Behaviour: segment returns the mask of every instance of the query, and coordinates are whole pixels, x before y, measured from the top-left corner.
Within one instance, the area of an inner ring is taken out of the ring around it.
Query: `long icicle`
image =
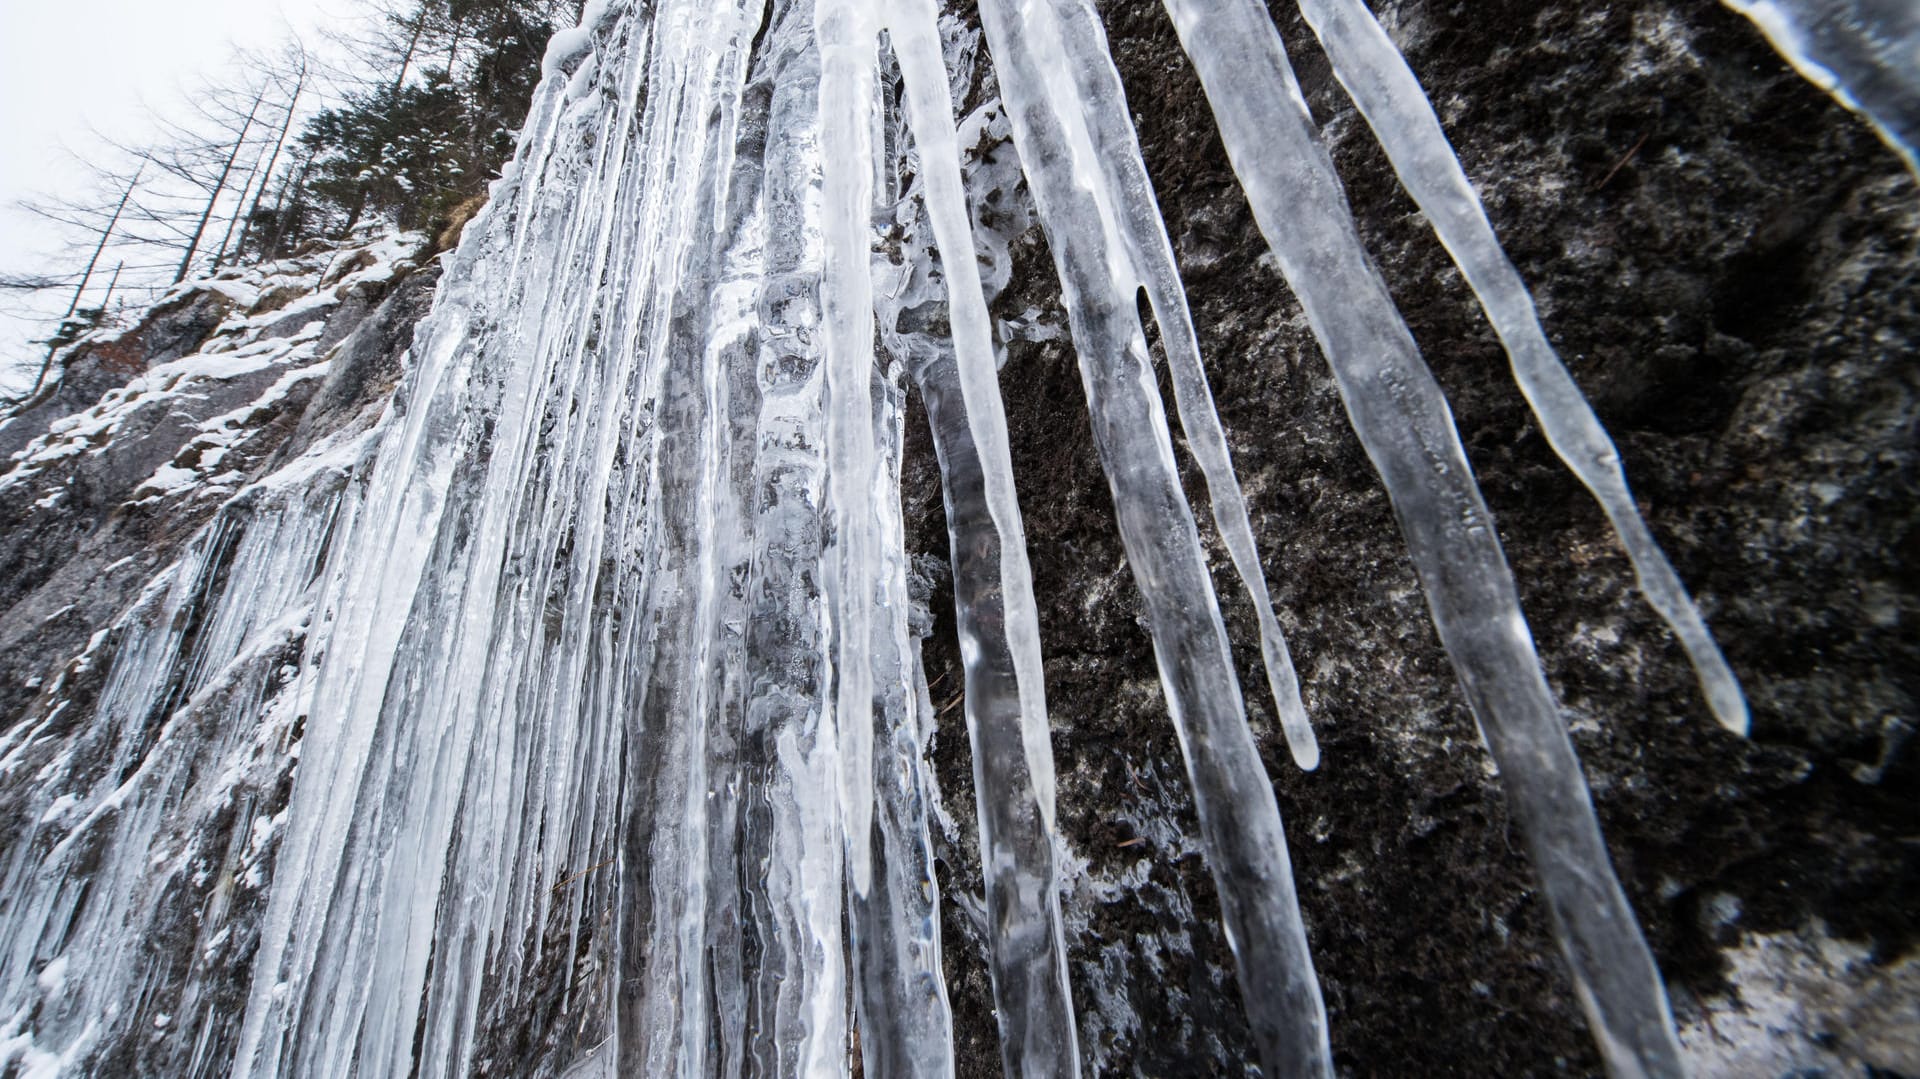
[[[982,0],[982,20],[1021,156],[1061,280],[1098,448],[1107,474],[1130,566],[1145,600],[1162,682],[1186,761],[1202,834],[1256,1041],[1269,1074],[1290,1076],[1331,1074],[1324,1008],[1307,947],[1277,803],[1249,729],[1225,633],[1195,525],[1181,488],[1135,302],[1136,275],[1129,263],[1118,196],[1110,189],[1078,101],[1079,87],[1055,59],[1068,51],[1049,7],[1012,0]]]
[[[1166,352],[1182,428],[1207,484],[1214,522],[1256,610],[1267,682],[1294,761],[1305,771],[1317,768],[1321,754],[1302,701],[1296,668],[1270,598],[1243,495],[1201,359],[1196,331],[1165,225],[1126,106],[1123,87],[1112,60],[1098,14],[1086,0],[1051,0],[1057,18],[1072,31],[1061,36],[1078,83],[1086,122],[1110,186],[1119,199],[1127,248],[1147,294]]]
[[[1305,105],[1280,39],[1263,6],[1251,0],[1165,0],[1184,47],[1198,70],[1231,159],[1259,223],[1326,353],[1356,432],[1386,484],[1428,598],[1434,621],[1495,759],[1554,916],[1584,1006],[1610,1069],[1619,1076],[1678,1076],[1684,1074],[1661,980],[1610,864],[1578,762],[1539,664],[1489,513],[1475,484],[1447,404],[1362,246],[1337,175]]]
[[[923,805],[911,781],[919,762],[901,755],[918,751],[917,730],[917,716],[907,710],[904,539],[897,496],[887,510],[875,476],[894,476],[890,457],[880,460],[876,424],[896,425],[899,392],[886,384],[879,414],[872,393],[875,365],[871,243],[873,233],[878,11],[869,0],[819,0],[814,14],[822,65],[820,102],[826,260],[821,292],[825,328],[829,507],[834,539],[827,551],[827,592],[834,626],[836,714],[841,756],[841,821],[846,847],[852,969],[861,1029],[861,1061],[881,1075],[938,1077],[952,1075],[950,1043],[930,1044],[929,1034],[951,1034],[944,990],[939,987],[938,942],[912,926],[932,926],[930,906],[911,924],[894,915],[922,896],[930,899]],[[884,770],[876,771],[876,726],[881,727]],[[874,567],[884,557],[884,578]]]
[[[871,492],[875,453],[872,422],[873,306],[870,258],[873,198],[873,102],[876,85],[877,27],[867,0],[818,0],[813,14],[822,70],[819,95],[825,265],[820,291],[825,346],[828,509],[833,537],[826,553],[826,587],[836,649],[834,709],[841,757],[841,808],[852,891],[863,897],[871,886],[870,842],[872,806],[872,706],[871,609],[876,592],[872,564],[878,552]]]
[[[1361,0],[1299,0],[1300,9],[1328,53],[1334,72],[1376,134],[1408,193],[1424,212],[1478,298],[1509,355],[1514,374],[1549,444],[1600,503],[1633,564],[1643,596],[1674,632],[1690,659],[1712,711],[1724,728],[1745,735],[1749,725],[1748,709],[1739,685],[1692,600],[1635,505],[1617,449],[1545,335],[1528,290],[1500,244],[1480,202],[1419,83],[1402,55]]]
[[[877,383],[875,412],[878,458],[871,495],[880,518],[880,569],[873,637],[876,697],[875,708],[873,885],[866,896],[855,895],[851,904],[858,956],[858,1022],[861,1063],[868,1074],[909,1079],[952,1079],[954,1073],[952,1021],[943,972],[939,909],[940,899],[928,822],[927,775],[922,724],[932,719],[919,662],[918,642],[911,635],[903,511],[899,495],[901,454],[904,440],[905,390],[891,378]]]
[[[1040,654],[1038,613],[1015,489],[1005,414],[959,166],[959,147],[932,0],[904,0],[891,13],[888,27],[905,85],[905,104],[921,165],[922,190],[947,281],[954,354],[919,365],[913,373],[927,406],[942,471],[952,549],[957,622],[962,642],[966,713],[973,752],[982,864],[990,916],[991,967],[1001,1036],[1003,1065],[1013,1075],[1076,1075],[1079,1062],[1060,908],[1054,809],[1054,775]]]

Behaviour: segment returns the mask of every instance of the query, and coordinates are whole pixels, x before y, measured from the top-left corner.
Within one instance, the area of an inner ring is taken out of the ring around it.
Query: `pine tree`
[[[386,12],[387,53],[395,59],[391,81],[373,85],[309,120],[299,140],[312,165],[304,190],[319,227],[344,237],[370,215],[390,220],[402,227],[439,230],[456,206],[480,194],[513,150],[517,127],[530,104],[546,42],[559,18],[569,18],[565,5],[545,0],[417,0],[408,7]]]

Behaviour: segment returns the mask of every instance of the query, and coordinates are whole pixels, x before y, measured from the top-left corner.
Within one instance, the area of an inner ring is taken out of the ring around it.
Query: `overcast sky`
[[[201,74],[219,70],[237,45],[265,48],[351,9],[353,0],[0,0],[0,273],[55,271],[46,259],[59,245],[59,235],[15,208],[20,199],[74,187],[84,180],[65,150],[86,153],[94,146],[90,129],[136,143],[150,127],[149,110],[165,112]],[[6,316],[0,319],[0,379],[29,350],[27,330],[46,331]]]

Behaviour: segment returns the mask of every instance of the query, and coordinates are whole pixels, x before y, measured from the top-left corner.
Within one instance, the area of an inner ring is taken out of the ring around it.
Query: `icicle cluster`
[[[124,625],[85,761],[45,812],[65,838],[10,847],[5,872],[6,1051],[73,1069],[111,1025],[160,1015],[196,1043],[188,1074],[456,1076],[506,1060],[565,1075],[844,1074],[854,1045],[869,1075],[953,1074],[923,759],[933,715],[910,618],[899,479],[907,387],[924,399],[945,486],[1000,1045],[1009,1075],[1079,1072],[1039,633],[986,296],[967,184],[935,0],[602,0],[555,42],[517,158],[452,261],[398,397],[356,464],[241,494]],[[1257,752],[1135,302],[1143,289],[1167,351],[1182,429],[1206,480],[1212,518],[1258,613],[1266,677],[1298,765],[1319,764],[1156,199],[1092,0],[980,0],[980,17],[1017,148],[1058,272],[1100,454],[1148,621],[1261,1059],[1269,1075],[1330,1075],[1328,1032],[1275,797]],[[1256,0],[1166,0],[1260,225],[1332,366],[1352,421],[1391,495],[1441,635],[1500,769],[1602,1049],[1617,1075],[1681,1073],[1661,981],[1609,865],[1584,784],[1447,407],[1367,254],[1271,21]],[[1558,360],[1412,73],[1359,0],[1301,0],[1333,66],[1482,301],[1547,436],[1602,504],[1726,727],[1745,729],[1740,690],[1632,503],[1614,450]],[[252,956],[237,999],[219,1000],[194,973],[144,989],[127,934],[176,830],[215,813],[236,815],[223,864],[252,907],[202,919],[208,956],[242,932]],[[892,156],[884,63],[896,65],[915,181],[897,192]],[[946,258],[900,267],[876,247],[903,212]],[[950,335],[899,333],[906,299],[944,302]],[[261,817],[251,807],[283,778],[297,754],[285,811]],[[205,727],[209,752],[167,752],[185,726]]]

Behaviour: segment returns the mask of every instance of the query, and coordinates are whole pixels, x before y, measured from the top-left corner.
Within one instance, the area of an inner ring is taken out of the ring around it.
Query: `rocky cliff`
[[[1911,735],[1920,718],[1920,384],[1910,358],[1920,333],[1920,189],[1871,131],[1788,68],[1747,21],[1707,0],[1628,0],[1607,4],[1390,0],[1374,6],[1424,83],[1560,351],[1619,445],[1643,512],[1711,623],[1753,706],[1751,739],[1716,727],[1671,636],[1645,606],[1599,509],[1553,457],[1514,387],[1499,343],[1288,3],[1273,8],[1378,264],[1450,400],[1586,771],[1616,866],[1668,982],[1686,1051],[1699,1076],[1920,1075],[1920,969],[1913,961],[1920,826]],[[1348,425],[1330,373],[1248,213],[1196,79],[1159,4],[1114,0],[1101,7],[1194,310],[1210,375],[1324,755],[1317,772],[1294,769],[1265,699],[1247,701],[1287,828],[1341,1075],[1594,1075],[1601,1068],[1491,766],[1438,643],[1385,493]],[[62,379],[0,424],[0,729],[0,856],[15,864],[52,808],[31,778],[61,753],[99,753],[81,769],[133,771],[150,745],[85,747],[128,618],[153,610],[169,572],[270,487],[364,434],[402,382],[413,325],[429,308],[439,267],[419,237],[389,237],[187,284],[122,331],[93,335],[61,356]],[[1254,1055],[1176,741],[1095,449],[1052,265],[1000,127],[979,122],[969,175],[999,178],[1006,278],[993,306],[1007,354],[1001,377],[1041,616],[1069,885],[1070,970],[1090,1074],[1247,1075]],[[924,654],[939,725],[932,747],[945,961],[962,1076],[999,1073],[974,817],[940,479],[923,416],[911,412],[903,468],[906,538],[931,616]],[[245,875],[166,890],[146,975],[160,986],[187,962],[208,903],[253,903]],[[94,1074],[182,1074],[207,1065],[143,1012],[144,1028],[92,1049]],[[303,716],[278,716],[243,771],[257,818],[277,820]],[[1223,549],[1204,526],[1243,681],[1259,683],[1258,635]],[[229,864],[270,875],[273,840],[217,815],[194,842],[241,851]],[[31,1017],[0,1017],[0,1067],[22,1077],[73,1064],[22,1041]],[[531,1074],[552,1064],[544,1050],[496,1032],[493,1074]],[[977,47],[967,53],[963,114],[990,114],[998,89]],[[298,627],[249,661],[263,671],[298,660]],[[250,951],[222,943],[228,991],[244,994]],[[205,595],[220,594],[220,558],[204,557]]]

